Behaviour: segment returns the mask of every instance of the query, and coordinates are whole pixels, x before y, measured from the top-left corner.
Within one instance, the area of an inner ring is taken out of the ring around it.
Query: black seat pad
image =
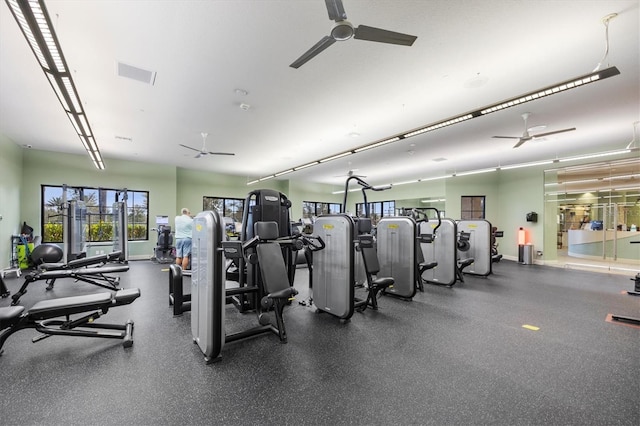
[[[394,279],[390,277],[382,277],[380,278],[375,279],[371,282],[372,287],[382,289],[382,288],[386,288],[393,285],[394,283]]]
[[[463,259],[458,261],[458,264],[460,268],[463,268],[470,265],[474,262],[474,258],[466,258],[468,259]]]
[[[5,322],[9,322],[14,319],[21,315],[25,308],[22,306],[11,306],[9,307],[4,307],[0,308],[0,324],[4,324]],[[5,327],[0,327],[0,329],[3,328]]]
[[[108,307],[113,298],[111,292],[102,292],[88,295],[68,297],[41,301],[35,304],[28,312],[29,316],[33,319],[38,320],[52,318],[64,315],[69,315],[90,310]]]

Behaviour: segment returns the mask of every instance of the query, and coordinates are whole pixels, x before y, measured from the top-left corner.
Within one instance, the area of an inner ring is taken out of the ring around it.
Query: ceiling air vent
[[[128,78],[145,83],[150,85],[154,85],[156,76],[156,72],[147,70],[118,62],[117,65],[117,70],[118,76]]]

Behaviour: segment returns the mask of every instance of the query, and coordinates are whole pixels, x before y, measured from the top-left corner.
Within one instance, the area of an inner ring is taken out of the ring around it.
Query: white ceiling
[[[624,148],[632,140],[633,122],[640,120],[640,1],[382,0],[343,0],[347,16],[354,26],[363,24],[418,36],[412,48],[353,39],[335,44],[297,70],[288,65],[328,33],[332,26],[323,0],[140,1],[58,0],[45,2],[107,168],[111,158],[167,164],[242,176],[248,180],[285,170],[588,73],[601,61],[605,50],[605,27],[601,19],[612,12],[619,15],[609,22],[609,53],[601,68],[616,66],[622,74],[602,81],[382,147],[289,174],[281,178],[343,185],[347,171],[354,168],[374,185],[482,168]],[[30,145],[35,149],[84,154],[84,149],[4,1],[0,8],[0,132],[19,145]],[[545,131],[574,127],[578,130],[528,142],[513,150],[514,140],[490,138],[494,135],[521,135],[524,125],[520,114],[530,112],[529,127],[545,125]],[[158,73],[153,86],[116,75],[118,61]],[[208,133],[207,150],[236,152],[235,157],[209,156],[197,159],[179,143],[201,148],[203,131]],[[241,102],[251,106],[247,111],[240,108]]]

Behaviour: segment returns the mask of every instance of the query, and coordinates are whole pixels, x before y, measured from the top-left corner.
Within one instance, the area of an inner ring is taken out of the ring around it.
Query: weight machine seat
[[[378,310],[377,297],[378,293],[384,289],[393,287],[395,280],[391,277],[379,277],[375,276],[380,272],[380,267],[376,249],[372,244],[366,244],[359,247],[361,252],[365,269],[367,279],[368,291],[367,299],[363,302],[358,304],[358,308],[362,313],[369,305],[375,310]]]
[[[290,284],[287,269],[280,244],[273,241],[266,241],[277,239],[279,235],[277,222],[256,222],[254,225],[254,232],[256,236],[260,241],[256,247],[256,252],[265,293],[268,293],[261,299],[261,304],[264,309],[268,309],[273,305],[276,318],[278,334],[281,341],[286,343],[287,339],[283,316],[283,311],[286,304],[299,292]]]
[[[465,268],[474,263],[475,259],[473,258],[467,258],[465,259],[461,259],[457,260],[457,264],[456,273],[458,279],[462,282],[464,282],[463,271]]]
[[[33,328],[45,335],[34,339],[35,342],[51,335],[62,335],[86,337],[116,338],[124,339],[123,346],[128,347],[132,345],[133,322],[129,320],[124,325],[102,324],[93,321],[106,313],[112,307],[130,304],[140,296],[140,291],[138,288],[121,290],[114,294],[106,292],[46,300],[38,302],[28,310],[21,306],[0,307],[0,355],[2,347],[9,336],[18,331],[27,328]],[[69,315],[89,313],[83,317],[71,319]],[[54,320],[59,317],[66,317],[66,320]]]
[[[435,268],[437,265],[438,267],[438,262],[423,262],[418,265],[418,270],[420,275],[426,271],[427,270]]]
[[[492,263],[499,263],[503,256],[502,254],[496,254],[498,255],[493,255],[491,259]]]

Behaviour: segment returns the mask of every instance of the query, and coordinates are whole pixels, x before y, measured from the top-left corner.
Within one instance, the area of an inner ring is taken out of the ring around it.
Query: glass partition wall
[[[569,267],[629,271],[640,271],[640,244],[629,244],[640,239],[640,159],[623,160],[554,169],[545,171],[545,259]]]

